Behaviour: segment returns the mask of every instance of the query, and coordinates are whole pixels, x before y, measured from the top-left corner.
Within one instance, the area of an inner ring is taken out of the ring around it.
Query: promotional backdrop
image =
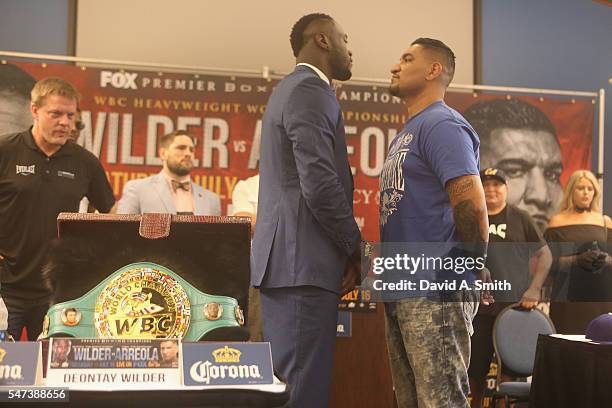
[[[257,173],[261,135],[261,121],[267,100],[276,82],[257,78],[169,73],[102,68],[87,68],[62,64],[46,64],[10,61],[37,80],[47,76],[59,76],[72,82],[82,94],[81,109],[85,127],[77,141],[100,158],[116,196],[120,197],[124,184],[131,179],[145,177],[159,172],[161,164],[157,154],[157,142],[160,136],[177,129],[186,129],[196,140],[196,158],[192,178],[204,187],[218,194],[223,202],[223,214],[228,214],[232,191],[237,182]],[[355,179],[354,207],[356,217],[366,240],[378,240],[378,178],[382,168],[389,142],[401,130],[406,119],[404,106],[399,99],[389,96],[385,88],[342,84],[337,89],[337,95],[343,110],[347,137],[349,158]],[[590,168],[594,107],[591,101],[517,96],[512,98],[528,101],[545,113],[554,125],[561,148],[563,167],[561,182],[562,186],[573,170],[580,168]],[[446,102],[461,112],[477,101],[511,96],[448,92]]]

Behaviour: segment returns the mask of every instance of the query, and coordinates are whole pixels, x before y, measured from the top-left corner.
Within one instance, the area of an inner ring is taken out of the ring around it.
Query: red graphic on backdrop
[[[125,183],[131,179],[145,177],[159,172],[161,163],[157,155],[157,142],[160,136],[177,129],[185,129],[196,138],[195,166],[191,177],[198,183],[221,196],[223,213],[227,215],[233,189],[237,182],[257,173],[261,135],[261,121],[267,100],[276,82],[263,79],[228,76],[200,75],[112,69],[84,68],[70,65],[11,62],[37,79],[47,76],[59,76],[72,82],[83,96],[80,107],[85,125],[78,142],[100,158],[115,193],[119,197]],[[388,95],[383,87],[343,85],[336,90],[344,115],[349,157],[355,179],[354,205],[356,218],[366,240],[378,240],[378,180],[390,141],[401,130],[406,119],[403,105],[399,100]],[[553,123],[561,149],[563,168],[560,184],[577,168],[590,168],[594,109],[590,100],[574,101],[564,99],[512,96],[537,106]],[[474,102],[506,96],[448,92],[446,102],[461,113]]]

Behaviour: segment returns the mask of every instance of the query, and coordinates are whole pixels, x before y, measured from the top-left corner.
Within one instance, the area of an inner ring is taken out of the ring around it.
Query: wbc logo
[[[191,315],[190,304],[187,294],[176,279],[161,270],[145,267],[134,267],[124,272],[109,282],[100,294],[95,307],[95,326],[100,337],[105,338],[182,338],[188,329]]]

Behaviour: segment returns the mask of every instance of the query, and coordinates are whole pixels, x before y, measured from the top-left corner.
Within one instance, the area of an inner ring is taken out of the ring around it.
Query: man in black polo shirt
[[[515,206],[507,203],[508,186],[506,177],[502,170],[493,168],[483,169],[480,174],[484,189],[489,223],[489,245],[486,265],[490,272],[493,281],[508,281],[512,289],[493,293],[496,300],[495,304],[489,306],[481,305],[473,322],[474,332],[472,336],[472,354],[468,371],[472,396],[471,408],[481,407],[486,378],[493,355],[492,331],[495,318],[503,308],[514,302],[518,301],[523,308],[530,309],[535,307],[540,299],[541,288],[548,274],[552,259],[550,251],[537,226],[529,214]],[[535,257],[535,271],[532,277],[530,271],[530,261]],[[504,368],[503,373],[506,381],[515,376]]]
[[[41,331],[43,318],[48,308],[52,289],[49,280],[41,271],[48,245],[57,235],[56,219],[59,212],[77,212],[80,200],[86,196],[99,212],[109,212],[114,205],[115,199],[101,164],[94,155],[72,141],[70,135],[75,126],[75,115],[80,96],[71,84],[59,78],[50,77],[37,82],[32,91],[30,108],[34,122],[33,127],[20,133],[0,136],[0,255],[2,259],[1,278],[1,292],[9,312],[9,332],[15,339],[19,339],[23,326],[27,328],[28,340],[35,340]]]

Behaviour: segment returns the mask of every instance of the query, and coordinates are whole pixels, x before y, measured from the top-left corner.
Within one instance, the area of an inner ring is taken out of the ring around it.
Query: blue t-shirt
[[[402,131],[393,139],[380,177],[380,212],[381,242],[459,242],[456,232],[451,204],[445,186],[448,181],[459,176],[479,174],[479,138],[476,132],[461,114],[440,101],[432,104],[409,120]]]

